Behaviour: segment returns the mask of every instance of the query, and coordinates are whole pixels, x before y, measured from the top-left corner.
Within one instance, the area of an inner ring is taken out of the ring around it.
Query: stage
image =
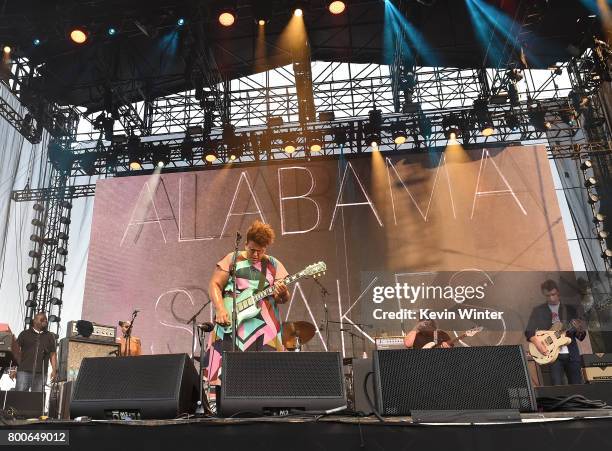
[[[10,421],[1,427],[2,437],[1,443],[6,443],[6,432],[30,431],[35,432],[68,431],[70,449],[104,450],[135,447],[150,450],[199,448],[208,450],[247,449],[253,450],[290,449],[320,450],[324,449],[345,450],[367,449],[372,450],[446,450],[497,451],[514,450],[527,446],[531,449],[545,450],[578,448],[585,449],[610,449],[612,445],[612,411],[598,410],[594,411],[522,414],[520,422],[485,424],[415,424],[410,417],[386,417],[382,423],[374,417],[329,416],[325,417],[271,417],[240,419],[200,418],[173,420],[121,421],[89,421],[85,422],[52,420],[42,421]]]

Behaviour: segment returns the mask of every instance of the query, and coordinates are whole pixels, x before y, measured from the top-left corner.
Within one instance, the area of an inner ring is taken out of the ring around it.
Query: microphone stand
[[[41,412],[41,416],[44,416],[45,410],[45,381],[46,377],[45,366],[45,360],[46,352],[47,351],[43,350],[43,358],[41,370],[41,393],[42,401]],[[48,366],[47,369],[48,371]]]
[[[233,290],[232,295],[232,351],[236,352],[237,344],[237,312],[236,299],[237,295],[236,278],[236,263],[238,251],[239,244],[242,237],[239,232],[236,232],[236,236],[234,253],[232,258],[232,262],[230,268],[230,274],[231,274]]]
[[[136,318],[138,313],[138,310],[134,310],[132,314],[132,318],[130,322],[130,325],[125,335],[126,341],[126,355],[130,357],[131,347],[131,332]]]
[[[204,387],[203,376],[204,362],[205,332],[200,328],[198,328],[198,338],[200,346],[200,353],[199,376],[199,395],[198,404],[195,413],[196,416],[204,416],[205,414],[204,404],[203,399]]]
[[[192,316],[189,320],[184,323],[187,324],[191,323],[192,325],[192,344],[191,355],[192,363],[196,364],[195,363],[195,351],[196,345],[195,347],[196,333],[196,319],[197,317],[204,309],[207,306],[212,302],[209,298],[208,301]]]
[[[313,278],[314,282],[320,287],[321,296],[323,301],[324,307],[325,319],[324,317],[325,323],[325,327],[326,335],[325,340],[328,351],[330,347],[329,342],[329,322],[328,309],[326,301],[326,296],[330,294],[327,289],[321,284],[317,278]]]

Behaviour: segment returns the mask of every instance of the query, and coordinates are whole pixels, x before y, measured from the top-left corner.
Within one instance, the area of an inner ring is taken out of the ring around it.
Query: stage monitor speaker
[[[102,342],[84,338],[64,338],[60,340],[59,358],[58,381],[73,381],[77,378],[81,365],[83,359],[89,357],[107,357],[112,355],[116,356],[119,351],[119,344],[112,342]]]
[[[241,412],[263,414],[287,410],[321,411],[346,406],[346,397],[341,355],[335,352],[223,352],[223,371],[220,403],[217,410],[224,416],[231,416]]]
[[[525,355],[520,345],[509,346],[460,347],[449,349],[424,349],[382,350],[374,352],[374,368],[377,409],[381,415],[411,415],[412,410],[427,411],[496,410],[516,410],[524,412],[534,411],[536,407],[535,398],[528,373]]]
[[[42,392],[31,392],[10,390],[12,391],[0,391],[0,406],[4,412],[11,416],[22,419],[37,418],[42,415],[42,402],[43,404]]]
[[[193,413],[198,399],[199,388],[197,371],[187,354],[167,354],[131,357],[118,357],[88,358],[84,359],[73,390],[70,408],[71,417],[88,416],[97,419],[153,419],[174,418],[185,413]]]

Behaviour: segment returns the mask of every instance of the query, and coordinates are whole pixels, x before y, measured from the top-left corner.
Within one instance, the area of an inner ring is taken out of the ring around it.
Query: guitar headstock
[[[325,274],[326,269],[326,264],[322,261],[315,263],[308,266],[300,273],[307,277],[311,277],[315,278]]]
[[[477,327],[476,327],[466,331],[465,334],[468,337],[472,337],[483,330],[484,328],[483,326],[479,326]]]

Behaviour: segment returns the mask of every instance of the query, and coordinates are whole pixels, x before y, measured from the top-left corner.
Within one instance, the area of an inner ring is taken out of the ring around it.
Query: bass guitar
[[[483,326],[479,326],[466,331],[460,335],[448,341],[448,345],[452,345],[460,340],[467,337],[472,337],[483,330]],[[441,348],[441,344],[435,341],[431,341],[423,346],[421,349]]]
[[[257,316],[260,312],[259,302],[267,297],[272,295],[274,291],[274,285],[258,292],[254,289],[245,289],[236,297],[237,323],[239,325],[247,319]],[[308,266],[301,271],[283,279],[284,285],[289,285],[301,279],[311,277],[315,278],[324,274],[326,270],[326,264],[321,261]],[[224,304],[231,317],[233,309],[233,300],[231,295],[224,298]],[[227,326],[221,326],[227,334],[232,331],[232,325]]]

